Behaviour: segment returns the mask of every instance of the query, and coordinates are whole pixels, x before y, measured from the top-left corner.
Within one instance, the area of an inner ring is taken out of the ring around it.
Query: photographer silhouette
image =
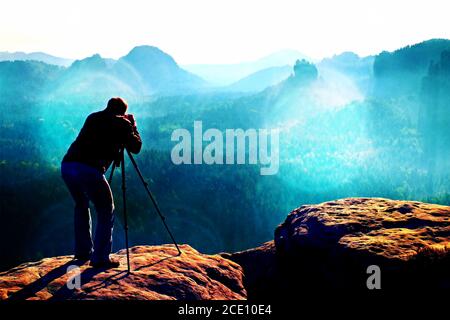
[[[127,113],[128,105],[121,97],[109,99],[107,106],[104,110],[90,114],[87,118],[77,138],[71,145],[63,159],[61,167],[61,174],[75,202],[74,218],[75,236],[75,259],[84,260],[91,260],[91,266],[98,268],[111,268],[120,266],[118,262],[110,260],[110,255],[112,247],[112,236],[114,220],[114,203],[112,193],[104,174],[122,149],[125,148],[130,152],[137,154],[141,150],[142,142],[136,126],[136,122],[133,115]],[[88,201],[92,202],[97,212],[97,223],[94,242],[92,240],[92,225]]]

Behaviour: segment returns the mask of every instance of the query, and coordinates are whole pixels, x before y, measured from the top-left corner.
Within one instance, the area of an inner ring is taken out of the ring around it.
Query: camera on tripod
[[[117,115],[117,117],[119,117],[123,118],[127,120],[134,126],[136,125],[136,122],[133,114],[126,114],[122,115]]]
[[[111,185],[114,172],[116,167],[121,167],[122,185],[122,197],[123,205],[124,223],[125,239],[127,262],[127,266],[128,272],[131,272],[130,261],[128,238],[127,206],[126,203],[126,188],[125,165],[125,158],[124,154],[127,153],[129,158],[147,193],[152,203],[164,226],[176,248],[178,252],[177,256],[181,255],[182,253],[175,239],[166,222],[166,218],[161,211],[151,191],[150,191],[148,182],[144,178],[134,158],[127,148],[122,146],[118,155],[111,168],[110,175],[108,181],[109,185]],[[132,121],[133,119],[132,125],[134,123],[134,119],[133,115],[129,114],[124,116],[131,117]]]

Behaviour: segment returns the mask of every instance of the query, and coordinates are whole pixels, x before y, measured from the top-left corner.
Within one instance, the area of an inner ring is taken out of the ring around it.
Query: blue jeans
[[[75,236],[75,256],[87,256],[91,255],[91,262],[102,262],[108,260],[112,247],[112,236],[114,221],[114,203],[112,193],[109,185],[104,175],[97,169],[81,163],[75,162],[63,162],[61,166],[61,174],[75,202],[74,218]],[[91,217],[89,207],[89,201],[92,202],[97,213],[97,222],[94,243],[92,240],[91,227],[92,229]]]

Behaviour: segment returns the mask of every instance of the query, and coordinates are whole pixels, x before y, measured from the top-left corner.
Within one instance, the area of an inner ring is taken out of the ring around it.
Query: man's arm
[[[137,129],[133,116],[129,115],[127,117],[119,116],[116,118],[118,122],[117,125],[119,126],[120,134],[120,140],[128,151],[135,154],[141,151],[142,144],[141,137]]]
[[[132,153],[136,154],[140,152],[142,145],[142,141],[136,126],[134,125],[132,128],[127,140],[126,141],[126,148]]]

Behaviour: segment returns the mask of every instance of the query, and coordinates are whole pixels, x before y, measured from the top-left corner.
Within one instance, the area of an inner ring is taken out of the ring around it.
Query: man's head
[[[124,115],[126,112],[128,107],[127,102],[123,99],[119,97],[114,97],[109,100],[107,105],[106,110],[110,112],[115,115]]]

